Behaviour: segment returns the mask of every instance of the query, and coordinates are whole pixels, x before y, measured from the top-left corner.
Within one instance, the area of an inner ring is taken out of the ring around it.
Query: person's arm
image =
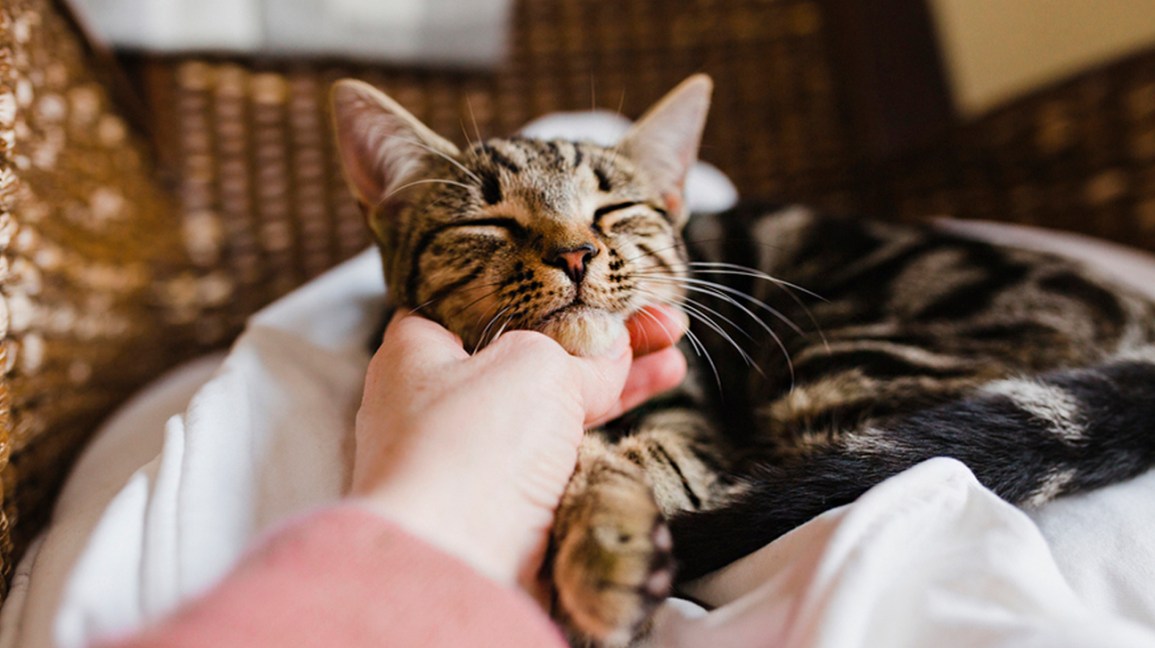
[[[346,504],[296,519],[250,551],[224,581],[159,624],[125,640],[108,644],[103,648],[169,648],[214,646],[218,648],[270,646],[366,648],[429,646],[499,646],[541,648],[566,646],[559,633],[528,595],[518,589],[499,584],[460,560],[401,529],[398,525],[358,505]]]
[[[584,428],[615,416],[681,381],[686,360],[671,346],[687,324],[670,310],[656,309],[628,323],[631,345],[623,338],[606,358],[574,358],[540,333],[510,331],[475,355],[466,354],[458,338],[426,319],[404,315],[394,319],[369,367],[357,426],[350,502],[296,521],[257,544],[222,582],[156,625],[105,648],[143,648],[177,646],[468,646],[563,646],[562,638],[526,592],[542,595],[537,582],[553,512],[573,469]]]

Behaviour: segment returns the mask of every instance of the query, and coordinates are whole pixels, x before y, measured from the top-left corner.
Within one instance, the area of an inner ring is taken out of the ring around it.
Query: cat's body
[[[381,246],[394,301],[442,322],[476,349],[507,328],[539,329],[574,353],[592,353],[611,342],[627,316],[652,303],[681,304],[697,323],[686,345],[694,367],[684,387],[586,436],[574,477],[559,507],[549,570],[557,596],[557,613],[576,643],[623,645],[645,628],[651,610],[672,588],[675,560],[679,578],[695,577],[747,554],[826,509],[849,502],[881,480],[932,456],[953,456],[967,463],[979,479],[1009,501],[1026,505],[1133,476],[1155,461],[1155,306],[1067,261],[1036,253],[1005,249],[924,228],[820,217],[803,208],[747,207],[686,222],[680,186],[697,148],[709,92],[708,81],[696,77],[651,110],[617,149],[562,141],[490,140],[461,151],[428,131],[392,101],[361,85],[345,84],[335,92],[337,128],[348,174]]]

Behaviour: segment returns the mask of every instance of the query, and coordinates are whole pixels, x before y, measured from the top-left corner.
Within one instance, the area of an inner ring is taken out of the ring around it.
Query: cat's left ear
[[[681,218],[685,211],[683,192],[686,176],[696,159],[708,112],[713,84],[708,74],[696,74],[686,79],[646,112],[624,137],[621,150],[637,164],[657,186],[670,212]]]
[[[348,183],[359,201],[368,206],[377,206],[402,184],[412,181],[430,155],[456,156],[459,151],[453,144],[436,134],[391,98],[371,85],[360,81],[347,79],[336,82],[331,91],[331,111],[339,156]]]

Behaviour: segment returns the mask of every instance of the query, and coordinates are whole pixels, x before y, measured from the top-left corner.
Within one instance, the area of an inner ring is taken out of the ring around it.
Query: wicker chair
[[[625,0],[608,13],[594,0],[520,0],[516,6],[511,50],[503,66],[491,72],[431,71],[319,61],[123,56],[132,89],[124,93],[106,58],[91,47],[64,10],[51,0],[6,0],[0,8],[0,443],[0,597],[20,554],[45,521],[64,474],[100,420],[141,384],[181,360],[231,342],[251,312],[363,248],[368,242],[360,213],[343,187],[326,127],[325,94],[331,80],[352,75],[377,83],[443,134],[501,134],[544,112],[603,106],[634,115],[689,73],[702,70],[714,76],[718,89],[702,155],[730,175],[744,195],[805,200],[832,209],[910,219],[945,213],[1048,225],[1083,231],[1155,249],[1155,53],[1146,53],[1047,89],[973,123],[952,126],[941,110],[910,138],[906,146],[861,135],[883,132],[864,124],[854,55],[839,46],[849,20],[845,0]],[[931,83],[939,108],[947,103],[940,87]],[[922,71],[938,70],[931,55]]]

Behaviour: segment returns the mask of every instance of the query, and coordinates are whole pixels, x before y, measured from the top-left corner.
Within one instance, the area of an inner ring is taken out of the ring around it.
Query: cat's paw
[[[567,628],[573,643],[607,647],[626,646],[646,629],[655,609],[670,593],[674,576],[671,535],[645,480],[640,475],[635,479],[624,479],[598,484],[585,492],[581,502],[582,512],[574,519],[559,543],[553,571],[554,583]]]

